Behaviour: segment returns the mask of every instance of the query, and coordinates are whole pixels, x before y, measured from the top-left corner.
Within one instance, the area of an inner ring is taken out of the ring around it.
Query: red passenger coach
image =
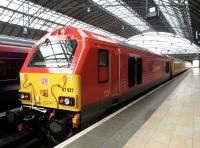
[[[69,135],[81,124],[89,121],[109,108],[118,104],[142,92],[159,83],[168,79],[170,75],[169,64],[169,59],[166,57],[152,53],[143,48],[131,45],[121,42],[113,40],[105,36],[89,32],[84,30],[66,26],[59,28],[48,34],[38,41],[33,47],[27,57],[20,73],[20,98],[23,105],[24,109],[28,108],[30,112],[36,116],[41,116],[36,112],[41,112],[48,117],[46,122],[51,132],[54,135],[63,131],[68,131]],[[61,123],[66,125],[61,127]],[[26,110],[26,116],[28,113]]]
[[[22,65],[33,43],[33,41],[24,39],[11,37],[7,36],[2,36],[1,34],[0,39],[0,112],[3,112],[13,108],[18,107],[20,106],[20,102],[18,99],[19,80],[19,76],[18,75]]]

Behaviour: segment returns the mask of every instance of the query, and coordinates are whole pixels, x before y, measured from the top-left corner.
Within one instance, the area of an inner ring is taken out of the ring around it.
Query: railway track
[[[38,133],[36,129],[25,130],[21,132],[16,131],[16,128],[8,124],[8,123],[5,117],[1,117],[0,120],[0,126],[5,128],[1,128],[0,133],[0,148],[31,148],[35,147],[40,148],[50,148],[56,145],[52,143],[47,140],[47,139],[41,137],[45,137],[41,134],[41,132]]]
[[[54,143],[50,143],[47,141],[42,141],[44,140],[38,137],[30,131],[26,130],[28,131],[18,132],[20,133],[15,133],[1,137],[0,142],[0,147],[3,148],[33,148],[37,147],[38,148],[50,148],[56,145],[52,144]]]

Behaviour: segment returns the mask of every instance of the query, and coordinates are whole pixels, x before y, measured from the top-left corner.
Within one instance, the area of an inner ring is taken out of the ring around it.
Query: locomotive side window
[[[0,59],[0,80],[6,80],[13,79],[17,79],[17,66],[16,61],[7,59]]]
[[[98,60],[98,65],[103,67],[107,67],[108,65],[108,51],[106,50],[99,49],[99,51],[98,55],[99,53],[98,57],[99,55]]]
[[[135,73],[136,75],[135,68],[135,58],[131,57],[128,59],[128,85],[129,87],[133,87],[135,84]]]
[[[109,77],[108,70],[108,59],[109,61],[108,55],[108,51],[104,49],[98,49],[98,81],[101,82],[108,82],[108,75]]]
[[[169,73],[169,62],[166,62],[166,73]]]
[[[142,58],[137,58],[137,84],[141,84],[142,82]]]

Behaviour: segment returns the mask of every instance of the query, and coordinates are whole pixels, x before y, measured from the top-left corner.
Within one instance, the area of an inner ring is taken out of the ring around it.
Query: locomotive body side
[[[90,39],[90,48],[87,53],[87,57],[85,61],[81,70],[81,100],[82,104],[81,115],[82,122],[90,122],[91,119],[98,116],[100,114],[111,107],[121,103],[142,92],[170,78],[169,65],[169,59],[165,57],[148,52],[137,49],[125,47],[115,43],[111,43],[94,39]]]

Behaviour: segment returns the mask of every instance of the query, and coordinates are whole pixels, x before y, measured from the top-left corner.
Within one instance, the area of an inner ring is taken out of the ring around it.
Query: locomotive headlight
[[[20,98],[23,99],[24,99],[25,95],[22,93],[21,92]]]
[[[65,98],[64,101],[65,105],[70,105],[71,103],[70,104],[70,99],[69,98]]]
[[[66,97],[62,97],[64,96],[60,97],[59,98],[59,104],[64,105],[70,106],[74,106],[75,102],[74,98]]]
[[[27,93],[20,92],[19,95],[19,99],[24,100],[30,100],[30,95],[31,94]]]

